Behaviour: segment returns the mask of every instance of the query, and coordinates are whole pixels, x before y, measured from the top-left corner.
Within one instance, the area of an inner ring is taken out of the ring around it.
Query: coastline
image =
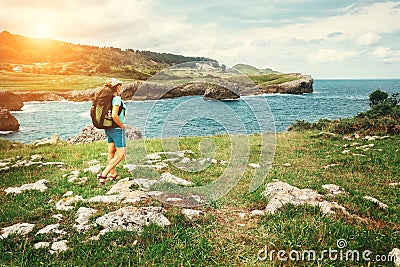
[[[138,90],[144,82],[135,82],[124,85],[121,96],[124,101],[131,100],[139,101],[148,100],[156,100],[168,98],[175,98],[185,96],[206,95],[207,84],[204,86],[199,86],[195,83],[189,83],[182,86],[175,87],[167,90],[158,91],[153,88],[149,88],[148,90]],[[95,96],[96,92],[102,88],[101,87],[83,90],[61,91],[6,91],[20,97],[23,102],[31,102],[60,101],[83,102],[91,101]],[[300,75],[298,80],[265,86],[239,92],[239,96],[244,96],[266,94],[296,94],[313,93],[313,78],[308,75]],[[223,87],[212,88],[215,92],[212,95],[222,95],[224,96]],[[228,96],[221,99],[222,100],[233,98],[228,93]]]

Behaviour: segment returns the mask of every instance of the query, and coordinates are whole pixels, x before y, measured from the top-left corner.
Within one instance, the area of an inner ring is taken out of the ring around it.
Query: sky
[[[31,37],[49,38],[76,44],[94,45],[102,47],[111,46],[125,49],[146,50],[192,56],[201,56],[214,59],[229,67],[239,63],[249,64],[261,69],[268,68],[285,73],[294,72],[308,74],[317,79],[349,79],[400,78],[400,1],[358,0],[220,0],[121,0],[117,1],[97,0],[0,0],[0,30]]]

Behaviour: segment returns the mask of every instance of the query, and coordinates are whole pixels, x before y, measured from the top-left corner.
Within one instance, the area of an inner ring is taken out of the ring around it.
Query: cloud
[[[389,48],[385,47],[379,47],[371,53],[372,55],[373,56],[379,60],[380,62],[389,64],[400,63],[400,50],[393,50]]]
[[[314,53],[309,56],[309,61],[312,63],[318,63],[337,62],[341,62],[356,56],[358,55],[358,52],[352,51],[338,51],[334,49],[321,49],[316,53]]]
[[[203,56],[213,58],[227,65],[245,62],[262,68],[271,67],[280,71],[306,71],[307,68],[322,69],[319,64],[329,62],[343,62],[358,56],[357,62],[366,65],[374,58],[382,62],[396,62],[400,28],[400,6],[398,1],[360,0],[356,4],[339,9],[340,5],[348,5],[345,0],[331,1],[325,5],[318,1],[304,0],[261,1],[252,0],[248,2],[229,0],[214,1],[208,0],[201,1],[121,0],[54,1],[42,0],[33,1],[23,0],[0,0],[0,19],[0,29],[23,35],[32,36],[35,28],[47,26],[52,38],[69,42],[101,46],[109,46],[174,53],[190,56]],[[379,44],[393,49],[381,47],[372,52],[370,48],[359,46],[371,46]],[[351,64],[356,64],[354,59]]]
[[[362,35],[357,38],[357,42],[359,45],[368,46],[375,44],[381,39],[380,35],[377,34],[372,32],[369,32]]]

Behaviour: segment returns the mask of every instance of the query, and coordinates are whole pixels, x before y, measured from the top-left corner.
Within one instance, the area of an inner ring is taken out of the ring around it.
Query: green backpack
[[[97,128],[100,129],[118,128],[119,126],[112,118],[112,101],[114,96],[112,88],[105,87],[97,93],[92,103],[90,113],[93,125]],[[125,109],[123,104],[121,101],[121,106],[119,107],[118,116]]]

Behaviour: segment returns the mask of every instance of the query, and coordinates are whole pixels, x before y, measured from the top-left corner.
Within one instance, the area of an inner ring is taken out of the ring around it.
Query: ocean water
[[[283,132],[297,120],[316,121],[321,118],[333,119],[351,117],[369,108],[368,103],[369,94],[375,90],[380,89],[389,93],[400,92],[400,80],[386,80],[314,80],[314,93],[299,95],[273,94],[245,97],[238,101],[204,101],[201,96],[185,97],[155,101],[127,101],[127,124],[138,127],[145,138],[152,138],[176,136],[200,136],[227,133],[231,134],[240,133],[252,133],[264,131],[270,131]],[[91,102],[79,102],[60,101],[55,102],[33,102],[25,103],[22,111],[12,112],[20,124],[20,129],[17,133],[1,134],[0,138],[8,139],[27,143],[57,134],[63,139],[78,134],[85,125],[91,124],[89,112]]]

